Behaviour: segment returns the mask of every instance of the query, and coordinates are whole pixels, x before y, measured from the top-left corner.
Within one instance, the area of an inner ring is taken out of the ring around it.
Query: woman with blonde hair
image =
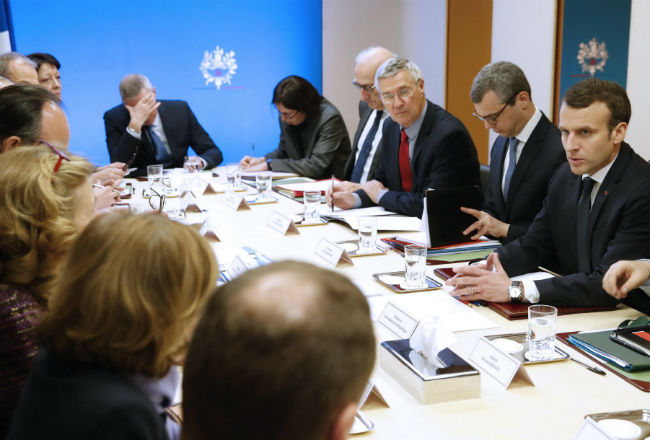
[[[166,415],[166,409],[171,403],[180,378],[176,365],[183,364],[188,344],[204,304],[216,285],[217,267],[215,256],[207,241],[194,229],[157,214],[105,214],[97,217],[87,226],[71,250],[49,308],[40,328],[43,346],[35,358],[9,433],[9,439],[65,438],[112,438],[173,439],[178,437],[179,426]]]
[[[94,196],[89,178],[94,167],[83,158],[65,155],[54,147],[40,146],[16,148],[0,155],[0,264],[0,373],[0,439],[6,435],[11,417],[28,374],[32,359],[37,350],[36,331],[42,312],[46,309],[62,258],[80,231],[94,214]]]

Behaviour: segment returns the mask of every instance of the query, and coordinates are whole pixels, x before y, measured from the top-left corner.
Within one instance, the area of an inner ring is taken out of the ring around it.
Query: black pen
[[[581,365],[591,371],[595,373],[603,376],[607,374],[605,371],[597,367],[591,366],[587,364],[572,357],[568,358]]]

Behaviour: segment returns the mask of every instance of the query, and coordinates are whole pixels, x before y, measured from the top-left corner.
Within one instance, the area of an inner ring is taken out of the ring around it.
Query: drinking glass
[[[227,181],[230,187],[235,190],[241,188],[241,169],[239,164],[231,164],[226,166],[226,171]]]
[[[363,253],[376,252],[377,227],[377,219],[374,217],[360,217],[358,220],[359,253]]]
[[[531,360],[549,360],[554,357],[555,349],[555,338],[557,326],[557,307],[546,305],[531,305],[528,309],[528,332],[527,337],[529,346],[529,350],[526,356]]]
[[[147,172],[148,184],[150,188],[160,188],[160,185],[163,173],[163,164],[155,164],[153,165],[147,165]]]
[[[258,198],[261,199],[268,197],[272,191],[272,176],[269,174],[256,174],[256,186]]]
[[[304,219],[305,223],[316,223],[320,222],[320,215],[321,195],[321,191],[305,191],[303,195],[304,205]]]
[[[405,269],[405,274],[406,288],[411,289],[425,287],[425,276],[427,252],[427,248],[419,245],[406,245],[404,249]]]

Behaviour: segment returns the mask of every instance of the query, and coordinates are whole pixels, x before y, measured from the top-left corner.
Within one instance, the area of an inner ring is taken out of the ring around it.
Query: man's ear
[[[333,421],[326,440],[344,440],[348,438],[350,430],[354,421],[355,415],[358,407],[355,401],[344,406],[339,412]]]
[[[6,138],[5,138],[0,145],[0,150],[2,153],[7,152],[12,149],[21,145],[21,138],[17,136],[10,136]]]

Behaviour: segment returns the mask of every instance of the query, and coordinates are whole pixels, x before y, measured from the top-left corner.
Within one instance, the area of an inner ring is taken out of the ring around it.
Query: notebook
[[[477,209],[481,209],[482,201],[482,194],[479,186],[432,189],[426,191],[425,200],[427,211],[430,246],[434,247],[467,242],[470,238],[461,233],[475,221],[475,217],[464,213],[460,210],[461,206]]]

